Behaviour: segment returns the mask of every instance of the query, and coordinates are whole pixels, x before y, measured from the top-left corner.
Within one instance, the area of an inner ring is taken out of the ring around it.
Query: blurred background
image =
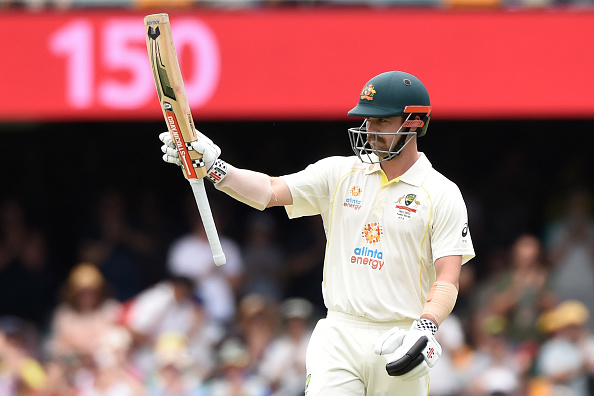
[[[0,0],[3,59],[0,63],[0,310],[0,396],[25,395],[253,395],[296,396],[305,389],[305,348],[315,322],[325,315],[320,288],[325,240],[320,218],[288,219],[282,207],[259,213],[206,185],[228,262],[223,268],[213,264],[190,188],[177,167],[162,162],[158,134],[166,129],[158,104],[144,40],[143,16],[168,11],[197,128],[221,146],[223,159],[234,165],[277,175],[295,172],[324,156],[352,154],[346,131],[363,120],[346,118],[365,82],[382,71],[403,70],[419,76],[430,92],[434,113],[428,132],[418,143],[436,169],[457,183],[464,194],[477,257],[464,266],[457,305],[437,334],[445,352],[431,375],[431,396],[538,395],[594,396],[594,246],[592,132],[594,125],[594,55],[594,3],[586,0],[233,0]]]

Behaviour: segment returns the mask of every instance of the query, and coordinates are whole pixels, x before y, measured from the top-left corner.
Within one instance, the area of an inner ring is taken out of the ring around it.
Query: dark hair
[[[194,290],[195,285],[194,281],[190,278],[186,276],[178,275],[170,275],[168,278],[169,282],[170,282],[177,285],[183,286],[189,289],[190,290]]]

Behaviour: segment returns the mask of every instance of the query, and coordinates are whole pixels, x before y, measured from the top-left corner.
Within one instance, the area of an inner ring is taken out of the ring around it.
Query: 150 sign
[[[100,25],[93,24],[89,19],[81,18],[70,21],[49,36],[48,47],[52,54],[64,59],[66,88],[65,95],[67,104],[74,109],[84,110],[98,105],[113,109],[138,109],[154,101],[155,91],[151,67],[146,54],[145,34],[142,19],[120,18],[107,19]],[[198,107],[205,103],[218,83],[220,71],[220,54],[215,35],[207,25],[197,19],[181,19],[175,21],[173,32],[184,79],[187,96],[191,106]],[[185,55],[189,55],[191,62],[183,62]]]

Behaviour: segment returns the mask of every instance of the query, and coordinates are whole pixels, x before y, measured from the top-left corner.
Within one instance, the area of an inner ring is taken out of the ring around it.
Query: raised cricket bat
[[[226,258],[222,249],[206,193],[203,179],[207,174],[201,154],[194,151],[189,143],[197,139],[194,124],[185,90],[181,72],[175,48],[168,13],[146,15],[144,19],[145,29],[147,33],[146,40],[147,48],[159,99],[167,127],[177,147],[181,162],[184,175],[191,185],[212,252],[214,261],[217,266],[225,264]]]

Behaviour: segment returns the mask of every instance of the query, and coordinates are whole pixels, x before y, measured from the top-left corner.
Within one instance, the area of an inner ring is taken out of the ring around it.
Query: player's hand
[[[196,129],[197,140],[190,143],[193,149],[202,154],[206,169],[210,169],[221,154],[220,148],[209,138],[197,130]],[[164,132],[159,135],[159,139],[164,143],[161,149],[163,153],[163,160],[169,163],[173,163],[181,166],[181,163],[176,145],[169,132]]]
[[[179,166],[182,166],[178,151],[170,133],[167,131],[163,132],[159,135],[159,139],[164,143],[161,147],[163,154],[162,158],[164,162],[175,164]]]
[[[207,178],[215,183],[219,182],[225,176],[227,167],[225,162],[219,159],[222,150],[209,138],[196,129],[197,140],[190,143],[192,149],[199,153],[203,156],[204,164],[208,174]],[[176,145],[169,132],[164,132],[159,135],[159,139],[164,143],[161,148],[163,155],[162,159],[166,162],[176,164],[180,166],[182,165]]]
[[[389,375],[397,377],[405,381],[415,380],[420,378],[427,374],[434,365],[441,355],[442,349],[431,330],[424,328],[416,320],[408,331],[397,327],[395,327],[384,333],[376,343],[375,348],[376,354],[385,355],[387,360],[386,369]]]

